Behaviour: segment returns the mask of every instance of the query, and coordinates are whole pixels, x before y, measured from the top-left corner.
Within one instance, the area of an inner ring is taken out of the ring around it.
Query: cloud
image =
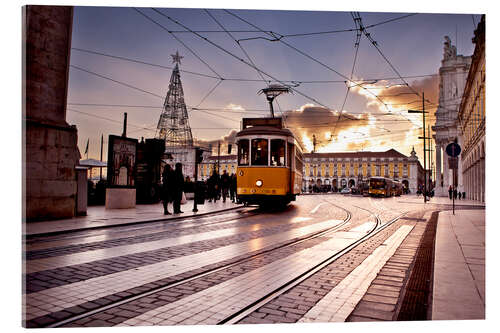
[[[231,144],[232,146],[230,154],[236,154],[235,140],[236,134],[239,132],[236,130],[231,130],[228,134],[223,136],[218,139],[212,140],[207,140],[199,139],[194,141],[195,145],[207,148],[208,150],[211,146],[212,155],[216,155],[220,152],[220,155],[229,155],[229,145]],[[219,143],[220,145],[220,150],[219,149]]]
[[[365,89],[354,86],[350,92],[365,98],[365,107],[361,110],[354,112],[334,110],[308,103],[293,110],[283,112],[286,127],[291,129],[303,145],[306,151],[310,153],[314,148],[314,141],[316,141],[316,152],[367,151],[383,151],[393,148],[408,156],[413,146],[419,156],[423,154],[423,142],[417,138],[421,135],[422,118],[420,114],[407,114],[408,109],[421,109],[422,103],[422,98],[413,94],[408,94],[411,90],[406,86],[392,84],[386,81],[379,81],[364,85]],[[424,92],[426,100],[437,103],[439,93],[437,76],[412,81],[410,86],[419,93]],[[199,140],[204,146],[211,144],[213,153],[217,155],[217,144],[221,144],[221,154],[227,154],[228,144],[233,144],[232,154],[237,153],[234,144],[237,131],[234,130],[217,140],[207,141]],[[426,104],[426,110],[430,111],[430,117],[436,105]],[[230,105],[232,109],[241,110],[238,105]],[[428,118],[430,127],[435,121]],[[380,102],[377,95],[386,105]]]

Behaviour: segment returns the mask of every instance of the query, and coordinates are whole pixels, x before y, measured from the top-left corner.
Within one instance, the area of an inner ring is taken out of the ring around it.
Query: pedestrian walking
[[[163,170],[162,175],[162,180],[161,199],[163,204],[164,210],[164,215],[168,215],[172,214],[168,211],[168,204],[173,201],[172,200],[172,172],[171,168],[169,164],[166,164]]]
[[[228,176],[226,169],[225,171],[224,169],[223,174],[221,177],[221,184],[222,198],[224,203],[226,202],[226,198],[228,194],[229,188],[231,183],[229,175]]]
[[[220,199],[221,189],[221,179],[218,173],[216,172],[215,171],[214,178],[214,202]]]
[[[465,199],[466,197],[466,193],[464,190],[462,193],[462,198]]]
[[[458,198],[460,201],[462,196],[461,192],[458,192]]]
[[[453,195],[454,199],[457,199],[457,190],[456,186],[453,190]]]
[[[451,200],[452,199],[453,189],[452,191],[452,187],[450,184],[448,192],[449,194],[449,199]]]
[[[184,177],[182,173],[182,164],[180,163],[176,163],[175,168],[175,170],[173,174],[172,188],[173,198],[173,204],[174,214],[178,214],[183,213],[180,209],[181,199],[182,199],[182,195],[184,188]]]
[[[217,176],[215,170],[212,173],[212,174],[207,181],[208,192],[209,202],[212,202],[212,199],[214,202],[215,203],[217,199],[216,194],[216,188],[218,180],[217,181]]]
[[[237,178],[235,174],[234,173],[231,177],[230,192],[230,197],[232,202],[234,203],[236,200],[237,182]]]

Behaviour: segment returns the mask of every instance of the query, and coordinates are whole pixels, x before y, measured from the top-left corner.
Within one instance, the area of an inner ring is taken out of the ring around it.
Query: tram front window
[[[252,139],[252,145],[251,154],[252,156],[251,161],[251,165],[255,165],[266,166],[268,165],[268,140],[266,139]]]
[[[243,139],[238,142],[238,165],[243,166],[248,165],[249,163],[249,140],[245,139]]]
[[[272,139],[271,142],[271,165],[274,166],[284,166],[285,164],[285,141],[280,139]]]

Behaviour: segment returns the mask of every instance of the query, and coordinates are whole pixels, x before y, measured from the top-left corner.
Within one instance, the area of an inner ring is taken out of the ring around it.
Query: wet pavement
[[[406,288],[411,284],[412,270],[433,211],[444,211],[438,214],[435,252],[434,291],[431,319],[467,319],[484,317],[484,209],[484,205],[468,200],[457,200],[456,208],[461,214],[451,215],[449,198],[433,198],[424,205],[422,197],[410,196],[380,199],[357,196],[332,194],[302,196],[284,210],[263,211],[253,207],[242,207],[229,202],[198,206],[198,215],[186,211],[189,203],[181,208],[185,213],[180,216],[163,216],[161,205],[142,205],[133,210],[107,210],[93,207],[87,216],[65,221],[37,222],[26,226],[25,259],[24,318],[28,327],[45,327],[83,313],[89,313],[63,325],[72,327],[209,324],[228,321],[232,317],[238,318],[237,323],[260,323],[370,321],[396,320],[405,300]],[[459,283],[475,297],[468,311],[457,312],[441,305],[449,301],[460,302],[458,295],[447,292],[447,286]],[[371,232],[377,226],[386,226],[365,241],[352,246],[354,241]],[[253,303],[285,285],[289,286],[262,304]],[[318,263],[327,262],[333,253],[339,253],[338,257],[316,269]],[[94,310],[110,304],[116,304],[108,309]],[[465,279],[459,272],[469,272]],[[315,268],[309,277],[304,275]],[[350,251],[341,252],[351,245]]]

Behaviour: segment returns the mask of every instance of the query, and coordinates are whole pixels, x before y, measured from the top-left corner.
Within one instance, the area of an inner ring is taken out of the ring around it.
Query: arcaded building
[[[485,118],[485,16],[483,15],[474,33],[473,43],[475,44],[475,48],[463,95],[461,102],[458,116],[460,133],[462,143],[461,164],[463,183],[462,191],[466,191],[466,197],[474,200],[485,201],[485,125],[486,127]]]
[[[359,182],[366,181],[369,177],[376,176],[389,178],[402,182],[405,187],[409,189],[411,193],[415,193],[419,185],[423,186],[424,180],[424,172],[414,150],[407,156],[393,149],[383,152],[372,152],[368,151],[354,152],[324,153],[308,153],[304,154],[304,166],[303,191],[310,191],[314,186],[319,187],[326,185],[333,188],[356,187]]]
[[[436,163],[436,167],[435,196],[448,196],[448,192],[449,186],[453,184],[453,174],[452,170],[449,166],[448,157],[445,151],[448,144],[457,141],[458,145],[462,145],[458,123],[458,114],[471,62],[471,56],[457,55],[456,45],[452,45],[450,38],[446,35],[444,44],[443,57],[439,71],[439,104],[435,113],[436,121],[432,129],[435,133],[433,136],[435,141]],[[455,182],[460,188],[463,184],[462,173],[462,166],[459,162],[459,168]],[[463,157],[459,155],[459,160]]]

